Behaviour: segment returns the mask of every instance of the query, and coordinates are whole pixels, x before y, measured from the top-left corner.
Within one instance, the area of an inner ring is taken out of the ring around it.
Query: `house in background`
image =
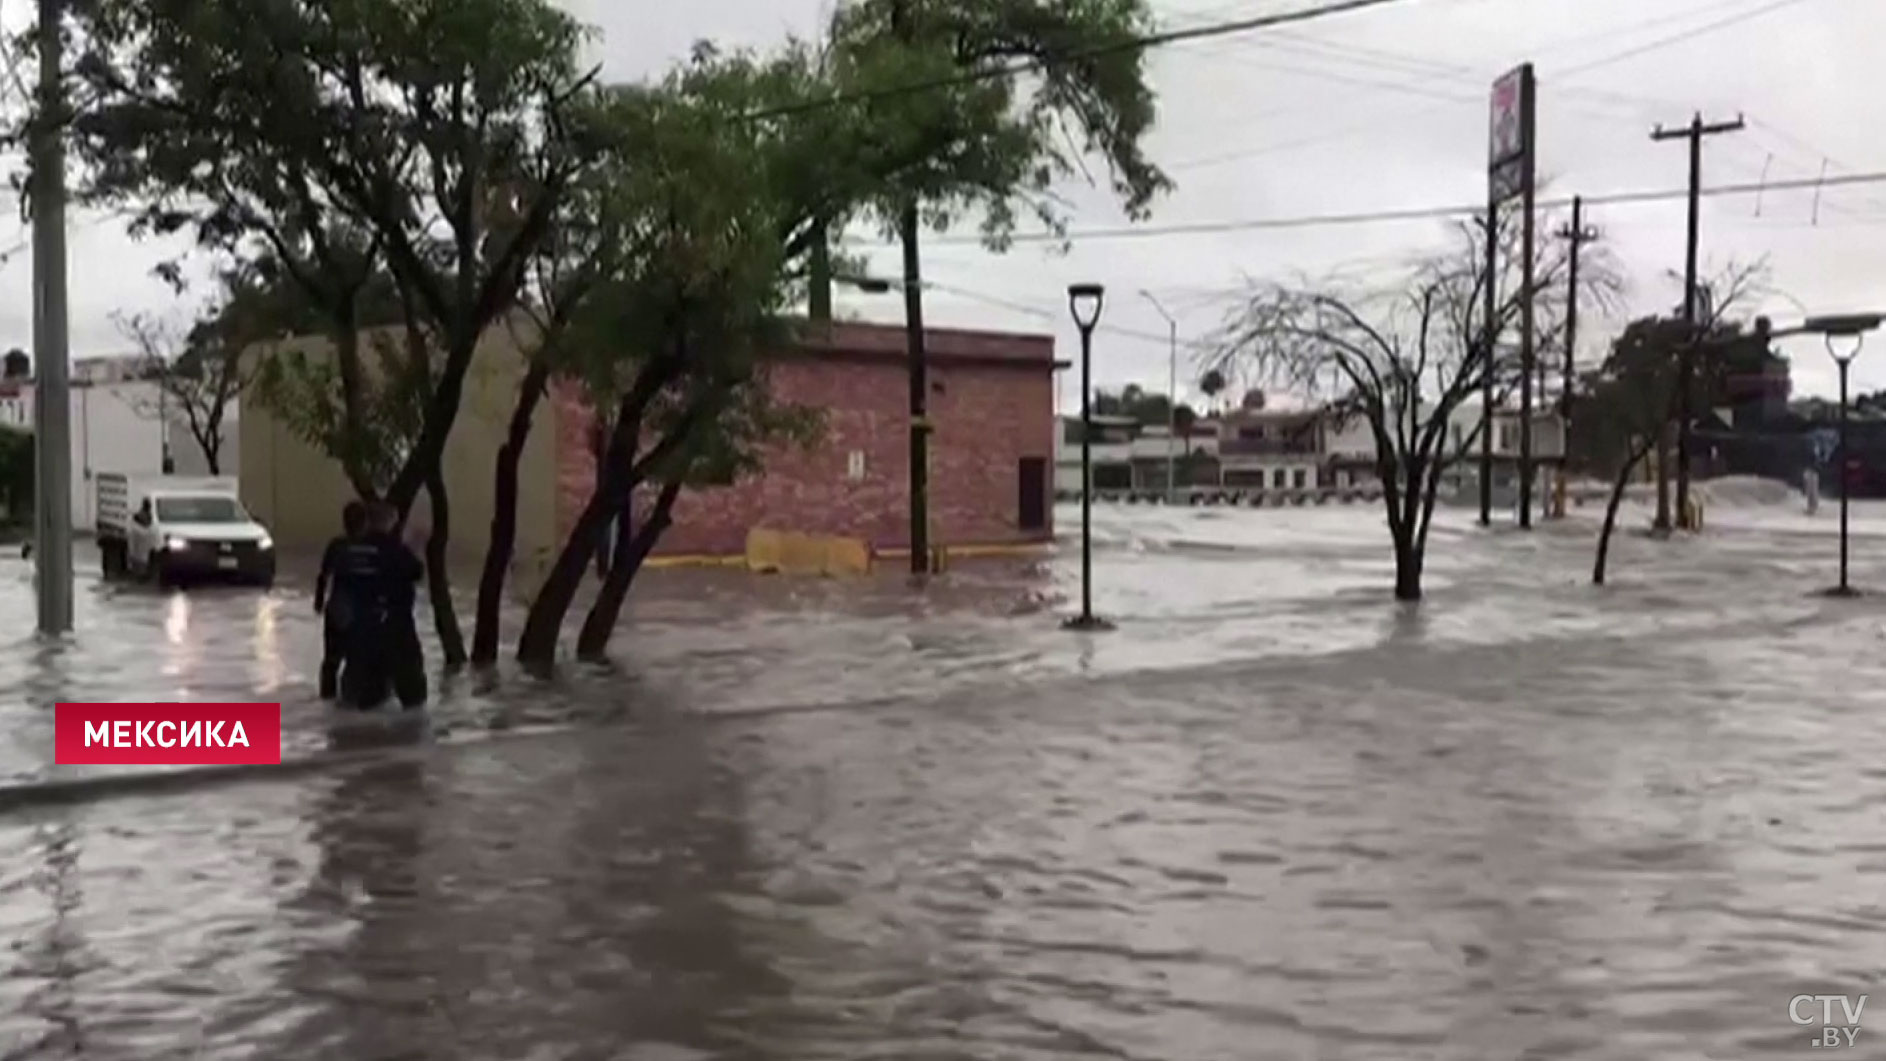
[[[1321,442],[1323,414],[1317,410],[1279,410],[1248,407],[1226,414],[1218,420],[1220,485],[1227,489],[1250,490],[1311,490],[1321,485],[1322,446]]]
[[[1214,421],[1198,420],[1180,427],[1175,435],[1165,424],[1143,424],[1129,416],[1091,415],[1095,438],[1088,451],[1096,492],[1162,494],[1168,490],[1168,468],[1181,488],[1218,486],[1219,481],[1218,458],[1220,447],[1219,426]],[[1057,496],[1076,497],[1082,490],[1082,423],[1079,417],[1062,416],[1056,436],[1054,489]]]
[[[741,555],[750,531],[760,529],[857,537],[879,552],[908,549],[908,364],[903,326],[850,322],[802,323],[796,344],[768,356],[763,371],[775,398],[820,410],[825,428],[811,448],[776,445],[765,455],[762,470],[731,484],[690,488],[681,495],[656,554]],[[934,328],[926,333],[930,386],[932,543],[944,546],[1024,544],[1049,541],[1053,532],[1051,498],[1055,439],[1052,336]],[[520,590],[533,591],[590,496],[597,464],[589,441],[594,418],[575,385],[559,384],[540,407],[520,460],[516,571]],[[442,469],[453,508],[453,554],[462,561],[483,559],[493,507],[493,462],[507,428],[524,365],[509,328],[487,331],[475,355]],[[313,548],[332,534],[339,509],[352,492],[336,464],[301,441],[264,408],[255,407],[241,419],[242,498],[285,546]],[[318,358],[325,343],[303,338],[295,346]]]
[[[96,523],[94,478],[98,472],[120,472],[132,475],[157,475],[167,470],[189,475],[209,475],[208,460],[181,413],[170,405],[159,384],[147,378],[144,361],[135,356],[100,356],[73,360],[69,388],[71,443],[71,519],[75,531],[88,533]],[[0,424],[29,432],[34,429],[36,390],[29,361],[8,359],[6,376],[0,378]],[[225,411],[222,429],[221,470],[232,475],[238,465],[240,400],[232,399]]]

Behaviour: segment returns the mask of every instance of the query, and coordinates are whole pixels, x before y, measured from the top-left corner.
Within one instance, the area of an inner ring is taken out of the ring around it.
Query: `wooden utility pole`
[[[1558,407],[1561,448],[1553,511],[1556,518],[1563,518],[1567,475],[1570,469],[1571,431],[1570,421],[1576,377],[1576,352],[1579,297],[1579,269],[1582,245],[1600,238],[1598,231],[1584,225],[1582,196],[1574,196],[1571,222],[1556,233],[1557,238],[1569,242],[1567,307],[1565,324],[1563,373]],[[1541,369],[1542,381],[1545,368],[1542,362]]]
[[[1480,526],[1491,525],[1495,378],[1497,366],[1496,348],[1500,332],[1498,324],[1498,293],[1499,209],[1496,199],[1491,198],[1484,224],[1485,248],[1484,267],[1486,271],[1484,288],[1483,349],[1484,364],[1481,391],[1482,412],[1481,417],[1478,485],[1479,489]]]
[[[1561,402],[1561,415],[1568,415],[1576,378],[1575,359],[1577,335],[1580,251],[1583,245],[1598,240],[1601,234],[1597,229],[1586,226],[1583,221],[1582,196],[1574,196],[1571,222],[1556,233],[1557,237],[1569,243],[1567,315],[1565,325],[1565,350]]]
[[[1533,164],[1529,153],[1522,200],[1521,327],[1521,414],[1520,432],[1518,526],[1522,529],[1530,529],[1532,525],[1531,507],[1536,471],[1534,460],[1533,432],[1534,402],[1532,379],[1533,364],[1536,357],[1535,338],[1535,308],[1537,297],[1535,286],[1535,209],[1536,187],[1532,172]]]
[[[1706,124],[1698,112],[1686,127],[1676,129],[1654,128],[1652,136],[1653,141],[1687,140],[1689,151],[1688,218],[1684,302],[1684,319],[1691,332],[1691,341],[1698,326],[1698,262],[1702,141],[1705,137],[1740,131],[1746,126],[1740,115],[1735,121]],[[1689,493],[1691,465],[1692,397],[1694,370],[1695,343],[1687,340],[1679,350],[1676,492],[1676,507],[1679,521],[1687,530],[1690,517]],[[1668,514],[1659,507],[1660,529],[1668,529]]]
[[[908,370],[909,470],[910,572],[917,577],[927,575],[931,569],[929,533],[929,435],[931,427],[927,414],[928,391],[926,338],[922,312],[922,286],[919,249],[920,223],[918,197],[912,191],[901,206],[897,225],[902,251],[902,273],[906,318]],[[908,42],[913,38],[905,3],[900,0],[892,9],[892,29],[899,39]]]

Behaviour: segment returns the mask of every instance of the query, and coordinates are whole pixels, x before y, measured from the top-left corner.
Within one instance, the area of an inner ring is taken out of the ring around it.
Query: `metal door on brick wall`
[[[1018,525],[1021,530],[1032,531],[1045,529],[1047,521],[1048,462],[1046,458],[1029,457],[1019,460],[1018,479],[1019,490],[1018,503]]]

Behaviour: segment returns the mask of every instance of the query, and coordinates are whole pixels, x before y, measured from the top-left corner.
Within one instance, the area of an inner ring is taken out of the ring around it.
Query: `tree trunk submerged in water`
[[[639,528],[630,533],[628,514],[631,508],[625,504],[611,558],[608,575],[580,630],[577,645],[578,659],[597,661],[604,657],[610,639],[619,621],[621,610],[632,582],[661,536],[671,524],[672,510],[682,488],[678,479],[664,484],[648,517]]]
[[[640,435],[640,412],[655,391],[652,387],[623,399],[603,458],[597,462],[595,480],[590,497],[571,530],[529,610],[516,652],[517,661],[542,674],[553,666],[562,623],[593,560],[600,536],[634,489],[630,462]]]
[[[516,655],[519,662],[534,670],[544,671],[554,664],[561,624],[593,559],[597,540],[614,512],[606,489],[599,484],[577,521],[531,606],[524,629],[520,635]]]
[[[1615,527],[1616,517],[1633,472],[1649,451],[1650,447],[1646,446],[1631,453],[1614,482],[1608,503],[1596,551],[1593,572],[1593,584],[1601,586],[1605,584],[1609,546]]]
[[[534,362],[524,377],[504,442],[500,447],[494,465],[494,502],[488,546],[479,581],[471,661],[477,666],[489,665],[497,661],[504,586],[515,555],[519,465],[532,427],[534,411],[544,395],[549,375],[548,365]]]
[[[432,512],[432,521],[425,548],[428,588],[437,633],[440,640],[444,662],[449,667],[458,667],[466,662],[466,652],[452,597],[447,555],[450,531],[450,514],[449,501],[441,472],[435,469],[426,478],[426,488]]]
[[[1424,549],[1412,539],[1407,541],[1398,540],[1395,544],[1395,557],[1396,571],[1394,595],[1396,600],[1414,602],[1423,598],[1422,577],[1424,562]]]

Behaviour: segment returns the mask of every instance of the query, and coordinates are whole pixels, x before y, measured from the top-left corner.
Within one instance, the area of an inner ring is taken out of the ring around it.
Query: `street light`
[[[866,276],[842,275],[833,275],[832,281],[846,285],[868,294],[886,294],[892,290],[891,282],[881,278]]]
[[[1081,417],[1082,427],[1081,450],[1083,480],[1081,493],[1082,513],[1082,606],[1080,615],[1066,621],[1066,627],[1073,630],[1093,631],[1111,629],[1111,624],[1093,615],[1091,589],[1091,516],[1092,494],[1091,458],[1092,420],[1091,409],[1091,335],[1100,315],[1104,299],[1104,288],[1100,284],[1082,283],[1068,286],[1069,311],[1080,332],[1082,353],[1082,372]]]
[[[1177,400],[1176,377],[1177,323],[1175,319],[1148,290],[1141,289],[1140,293],[1169,324],[1168,445],[1167,461],[1168,503],[1175,504],[1177,499],[1176,464],[1176,418]]]
[[[1838,368],[1840,405],[1839,433],[1840,473],[1840,537],[1839,582],[1829,595],[1847,597],[1858,595],[1849,584],[1849,497],[1851,490],[1850,468],[1852,463],[1848,439],[1849,409],[1849,371],[1851,363],[1861,350],[1866,334],[1878,328],[1883,317],[1874,313],[1809,318],[1803,326],[1804,331],[1821,334]],[[1852,339],[1851,347],[1843,356],[1836,348],[1835,339]]]
[[[1798,327],[1775,330],[1766,316],[1758,319],[1755,325],[1756,335],[1766,341],[1791,335],[1814,334],[1822,336],[1839,371],[1840,413],[1839,425],[1840,483],[1841,489],[1839,582],[1827,592],[1830,597],[1849,597],[1859,595],[1849,584],[1849,498],[1850,490],[1848,434],[1849,414],[1849,371],[1851,363],[1861,350],[1866,334],[1878,329],[1886,319],[1886,314],[1865,313],[1809,317]],[[1835,339],[1853,339],[1853,346],[1844,356],[1836,350]]]

